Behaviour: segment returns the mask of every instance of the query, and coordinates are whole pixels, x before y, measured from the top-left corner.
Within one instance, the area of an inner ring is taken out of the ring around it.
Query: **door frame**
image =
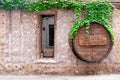
[[[42,17],[45,16],[49,16],[47,17],[52,16],[54,16],[54,42],[53,51],[54,49],[53,54],[53,59],[54,57],[55,53],[54,55],[55,49],[55,36],[56,32],[55,34],[56,28],[56,18],[57,20],[56,12],[48,12],[48,14],[46,10],[45,12],[44,12],[39,15],[40,23],[40,30],[39,28],[40,33],[38,34],[40,35],[39,39],[40,37],[39,42],[40,43],[39,46],[40,44],[39,49],[39,55],[40,59],[42,56],[44,59],[42,51]]]

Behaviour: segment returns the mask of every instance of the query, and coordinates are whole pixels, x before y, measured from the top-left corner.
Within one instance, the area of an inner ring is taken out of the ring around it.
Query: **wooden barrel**
[[[109,53],[112,47],[112,42],[111,37],[109,33],[105,28],[103,25],[96,23],[91,23],[90,26],[90,33],[88,34],[84,31],[86,30],[85,28],[87,27],[83,26],[83,27],[79,29],[77,34],[73,40],[72,44],[73,50],[75,54],[79,59],[89,62],[98,62],[105,58],[107,56],[108,56]]]

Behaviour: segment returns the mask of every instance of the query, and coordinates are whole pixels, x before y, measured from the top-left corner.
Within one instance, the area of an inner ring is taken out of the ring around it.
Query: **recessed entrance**
[[[43,57],[53,57],[54,56],[53,52],[54,54],[54,16],[42,16],[42,50],[41,51],[43,55]]]

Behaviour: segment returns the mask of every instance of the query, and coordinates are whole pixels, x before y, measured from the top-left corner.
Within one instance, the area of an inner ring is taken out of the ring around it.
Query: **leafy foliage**
[[[113,8],[109,2],[105,1],[95,1],[91,2],[86,2],[82,4],[81,5],[82,13],[84,17],[84,19],[77,21],[74,25],[71,31],[70,37],[72,40],[77,33],[78,29],[82,27],[84,24],[86,27],[86,32],[89,33],[89,27],[90,23],[95,22],[99,23],[105,26],[105,27],[110,34],[111,34],[112,40],[114,40],[114,37],[112,29],[110,25],[110,20],[112,13]]]
[[[97,0],[90,2],[76,2],[76,0],[30,0],[32,1],[28,0],[1,0],[1,7],[7,9],[5,10],[18,9],[22,9],[32,12],[34,11],[39,12],[43,10],[49,10],[53,8],[71,9],[73,9],[75,13],[76,22],[73,27],[70,34],[70,39],[73,39],[77,33],[77,32],[79,29],[80,28],[84,25],[86,25],[86,33],[89,33],[89,30],[90,26],[89,28],[90,23],[95,22],[99,23],[105,26],[107,30],[111,35],[112,36],[112,40],[114,40],[113,32],[109,22],[111,17],[113,8],[111,4],[107,1],[103,0]],[[85,17],[81,20],[79,20],[80,14],[81,14]]]

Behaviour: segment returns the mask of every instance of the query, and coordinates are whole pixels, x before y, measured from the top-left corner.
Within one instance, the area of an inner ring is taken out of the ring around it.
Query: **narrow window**
[[[42,16],[42,51],[41,49],[43,57],[53,57],[54,55],[54,16]]]
[[[54,46],[54,25],[49,25],[49,46],[52,47]]]

